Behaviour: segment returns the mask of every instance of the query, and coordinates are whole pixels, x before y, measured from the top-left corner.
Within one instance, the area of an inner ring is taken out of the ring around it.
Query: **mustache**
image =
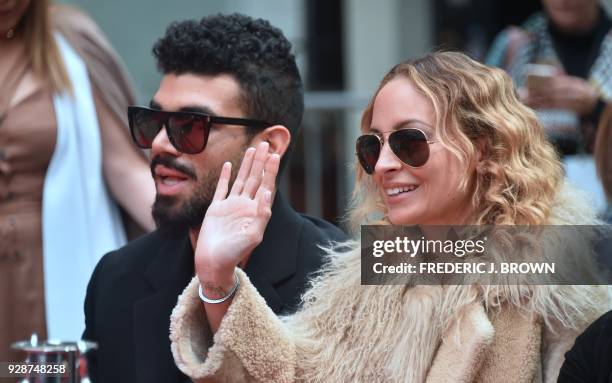
[[[185,165],[178,162],[171,157],[156,155],[152,160],[150,166],[151,173],[154,178],[155,176],[155,172],[154,170],[157,165],[161,165],[171,169],[173,169],[183,173],[189,177],[197,180],[197,175],[193,169]]]

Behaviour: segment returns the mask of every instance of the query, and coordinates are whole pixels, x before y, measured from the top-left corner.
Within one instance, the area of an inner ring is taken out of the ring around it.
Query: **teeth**
[[[416,185],[409,185],[409,186],[387,189],[386,190],[387,195],[392,196],[399,194],[403,192],[410,192],[415,190],[418,186]]]
[[[164,185],[171,186],[178,184],[181,181],[177,178],[169,177],[162,177],[162,182]]]

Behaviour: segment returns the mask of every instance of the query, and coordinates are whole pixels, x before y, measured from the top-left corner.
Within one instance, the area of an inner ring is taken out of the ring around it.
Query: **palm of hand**
[[[219,267],[229,267],[237,264],[261,242],[269,217],[266,213],[260,211],[258,201],[242,195],[230,195],[226,199],[212,202],[204,219],[198,244],[198,249],[202,248],[204,253],[214,257],[211,262],[228,263]]]
[[[280,160],[278,154],[268,154],[268,144],[264,142],[260,144],[256,150],[252,148],[248,149],[246,153],[231,190],[228,194],[231,165],[228,161],[224,164],[213,200],[206,213],[198,238],[195,254],[196,270],[217,271],[230,271],[242,261],[247,258],[253,249],[262,241],[265,228],[271,216],[271,206],[273,193]]]

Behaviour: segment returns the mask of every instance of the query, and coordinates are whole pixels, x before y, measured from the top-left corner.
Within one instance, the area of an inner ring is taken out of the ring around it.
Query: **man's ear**
[[[265,129],[254,137],[252,142],[252,146],[256,146],[260,142],[265,141],[269,143],[269,152],[278,154],[282,157],[287,150],[290,144],[291,138],[291,134],[289,130],[284,126],[280,125],[275,125]]]

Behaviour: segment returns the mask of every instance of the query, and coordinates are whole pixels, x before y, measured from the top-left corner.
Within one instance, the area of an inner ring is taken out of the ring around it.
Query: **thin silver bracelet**
[[[213,304],[217,304],[222,303],[231,298],[235,295],[236,292],[240,285],[240,280],[236,272],[234,272],[234,276],[236,281],[233,287],[229,293],[225,297],[218,299],[211,299],[206,297],[203,293],[202,287],[200,283],[198,289],[198,294],[201,300],[206,303]]]

